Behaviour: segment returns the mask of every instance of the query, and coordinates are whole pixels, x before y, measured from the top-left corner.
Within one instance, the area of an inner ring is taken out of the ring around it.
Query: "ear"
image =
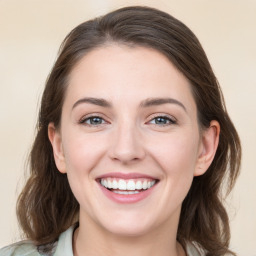
[[[211,164],[214,158],[215,154],[216,153],[219,141],[220,127],[219,123],[215,120],[212,120],[210,124],[209,128],[208,128],[202,132],[202,135],[200,144],[198,157],[196,166],[194,174],[194,176],[199,176],[204,174],[207,170]]]
[[[50,141],[52,145],[55,162],[56,165],[58,169],[61,173],[66,173],[66,167],[64,154],[62,144],[62,140],[60,132],[58,131],[53,123],[50,123],[48,126],[48,136]]]

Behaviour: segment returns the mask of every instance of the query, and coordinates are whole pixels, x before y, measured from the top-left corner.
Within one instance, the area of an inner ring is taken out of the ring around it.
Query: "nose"
[[[125,125],[124,123],[118,127],[113,131],[112,136],[110,139],[111,141],[111,146],[109,149],[109,155],[112,160],[118,161],[124,164],[128,164],[131,163],[136,162],[143,159],[145,156],[145,150],[143,146],[142,136],[141,135],[136,127],[129,125],[131,126]]]

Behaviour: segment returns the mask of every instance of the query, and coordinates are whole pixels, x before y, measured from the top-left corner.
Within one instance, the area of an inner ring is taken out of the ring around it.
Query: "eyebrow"
[[[105,99],[89,97],[86,97],[81,99],[76,102],[75,103],[72,108],[73,109],[78,105],[82,103],[87,103],[103,107],[108,107],[108,108],[112,107],[112,104],[106,100]]]
[[[145,100],[139,105],[142,107],[147,107],[160,105],[167,104],[175,104],[183,108],[186,113],[187,111],[187,110],[185,106],[179,101],[175,99],[171,98],[150,98]]]
[[[187,110],[185,106],[179,101],[175,99],[171,98],[149,98],[141,102],[140,107],[144,108],[148,107],[161,105],[166,104],[175,104],[183,108],[186,113],[187,111]],[[108,101],[104,99],[91,97],[85,97],[76,101],[72,108],[73,109],[78,105],[83,103],[87,103],[103,107],[111,108],[112,106],[112,104]]]

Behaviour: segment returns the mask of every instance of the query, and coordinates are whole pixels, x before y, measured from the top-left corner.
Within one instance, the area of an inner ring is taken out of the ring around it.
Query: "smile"
[[[108,198],[117,203],[125,204],[128,203],[135,203],[145,199],[146,198],[151,195],[159,181],[159,180],[152,177],[138,174],[127,174],[113,173],[115,174],[110,174],[102,176],[97,179],[99,185],[102,191]]]
[[[103,178],[100,181],[101,185],[115,193],[120,194],[135,194],[153,187],[156,182],[156,180],[142,179],[131,179],[127,180],[123,179]]]

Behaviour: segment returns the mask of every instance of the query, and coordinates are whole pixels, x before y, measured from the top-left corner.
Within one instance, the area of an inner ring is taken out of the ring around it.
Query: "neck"
[[[94,223],[85,221],[85,224],[80,218],[80,227],[75,231],[73,239],[73,246],[74,256],[120,256],[118,255],[126,256],[130,255],[137,256],[153,256],[157,255],[166,256],[186,256],[185,252],[181,245],[176,240],[177,227],[171,227],[165,223],[162,228],[155,229],[144,234],[133,236],[127,236],[111,233],[105,230],[104,230]]]

